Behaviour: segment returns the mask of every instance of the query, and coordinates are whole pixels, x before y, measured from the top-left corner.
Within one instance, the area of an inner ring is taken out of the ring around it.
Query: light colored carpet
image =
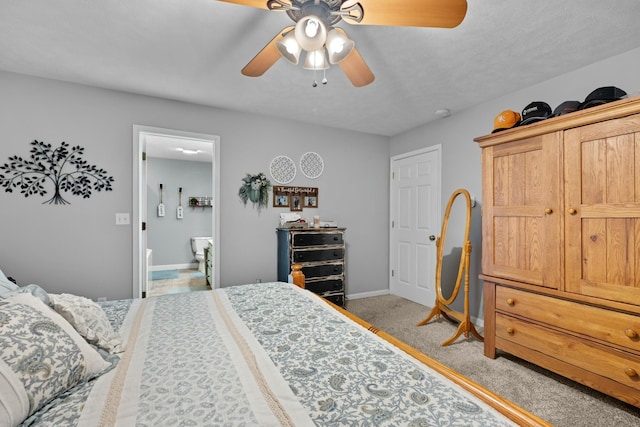
[[[467,339],[463,336],[449,346],[443,348],[440,344],[455,334],[458,326],[443,319],[433,320],[425,326],[417,327],[416,324],[428,316],[431,309],[393,295],[386,295],[347,301],[348,310],[379,329],[388,333],[500,395],[558,427],[640,427],[640,409],[624,403],[510,355],[502,353],[494,360],[483,356],[483,343],[471,336]]]

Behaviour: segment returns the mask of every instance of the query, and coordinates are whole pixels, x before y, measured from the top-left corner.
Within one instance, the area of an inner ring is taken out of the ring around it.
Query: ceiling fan
[[[406,26],[452,28],[460,24],[466,15],[467,7],[467,0],[407,0],[401,1],[381,0],[302,0],[219,0],[226,2],[274,11],[284,11],[296,24],[282,29],[242,70],[242,74],[252,77],[262,76],[281,56],[293,64],[298,64],[302,50],[306,55],[303,68],[314,70],[325,70],[332,64],[338,64],[354,86],[361,87],[370,84],[375,77],[343,29],[334,26],[342,20],[350,24],[388,26]],[[317,82],[314,78],[313,86],[317,86]],[[321,82],[326,85],[326,77]]]

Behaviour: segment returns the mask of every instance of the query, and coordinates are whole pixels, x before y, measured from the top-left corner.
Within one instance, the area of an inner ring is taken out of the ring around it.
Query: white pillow
[[[81,382],[91,379],[111,367],[74,329],[70,324],[38,298],[29,293],[18,293],[0,301],[0,426],[16,426],[56,396]]]
[[[0,269],[0,294],[17,289],[19,286],[9,280],[4,273]]]
[[[70,294],[49,294],[52,307],[74,327],[78,333],[90,343],[105,350],[110,353],[119,353],[124,351],[122,340],[119,334],[114,331],[104,311],[98,304],[87,298]]]

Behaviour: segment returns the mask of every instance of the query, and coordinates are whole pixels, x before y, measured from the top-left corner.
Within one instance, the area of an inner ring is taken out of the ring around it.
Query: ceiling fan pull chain
[[[326,77],[326,69],[323,69],[323,75],[322,84],[325,85],[329,82],[328,81]]]

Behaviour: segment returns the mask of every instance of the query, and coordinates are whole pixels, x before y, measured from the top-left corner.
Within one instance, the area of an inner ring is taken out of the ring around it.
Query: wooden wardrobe
[[[618,101],[474,139],[482,149],[482,275],[484,288],[485,356],[495,358],[497,349],[512,354],[636,406],[640,407],[640,96]]]

